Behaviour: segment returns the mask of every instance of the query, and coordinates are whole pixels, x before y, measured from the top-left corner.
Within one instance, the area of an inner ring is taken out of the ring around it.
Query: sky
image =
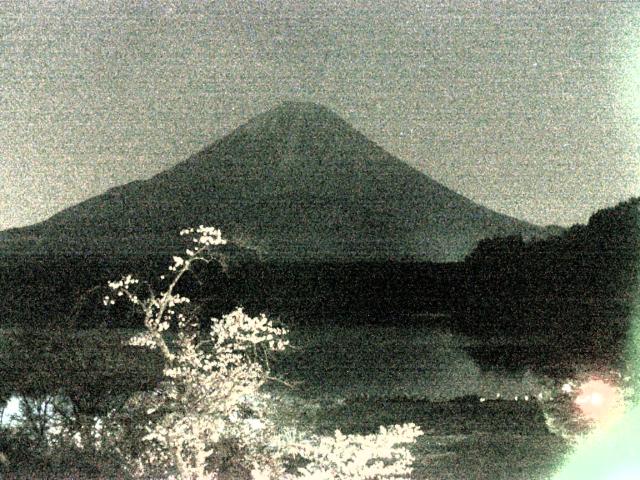
[[[433,0],[327,1],[185,1],[0,0],[0,230],[42,221],[58,211],[117,185],[149,177],[181,161],[258,114],[288,99],[323,103],[391,153],[454,190],[490,208],[540,225],[585,223],[594,211],[640,194],[640,2],[579,0],[521,1],[437,1]]]

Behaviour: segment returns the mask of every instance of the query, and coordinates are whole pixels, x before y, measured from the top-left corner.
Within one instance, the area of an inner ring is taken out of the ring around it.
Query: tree
[[[266,381],[273,380],[269,373],[269,360],[272,353],[283,351],[288,344],[285,328],[275,326],[263,315],[251,317],[239,308],[219,319],[213,319],[209,332],[201,333],[199,320],[183,313],[191,300],[175,292],[179,282],[196,262],[220,261],[213,248],[226,243],[219,230],[201,226],[196,229],[182,230],[181,236],[194,234],[195,248],[186,249],[186,258],[174,255],[169,271],[166,290],[158,295],[153,290],[145,300],[138,295],[139,281],[129,275],[109,284],[116,297],[125,297],[143,313],[145,331],[129,340],[128,344],[160,351],[164,362],[164,379],[154,392],[136,396],[132,401],[147,414],[146,434],[142,438],[145,446],[141,455],[129,455],[129,469],[135,476],[171,478],[186,480],[218,479],[225,475],[236,478],[271,479],[398,478],[411,472],[412,455],[398,444],[414,442],[422,432],[413,424],[382,429],[378,435],[365,436],[337,434],[329,438],[305,438],[296,433],[285,435],[269,418],[267,404],[269,400],[260,390]],[[296,457],[303,458],[305,466],[294,469],[291,462]],[[115,304],[115,298],[106,295],[104,304]]]

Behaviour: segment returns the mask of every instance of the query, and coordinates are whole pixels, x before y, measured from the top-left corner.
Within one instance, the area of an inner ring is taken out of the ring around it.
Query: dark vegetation
[[[562,235],[543,240],[525,242],[516,237],[482,241],[466,260],[466,296],[463,309],[457,313],[457,326],[461,331],[474,335],[493,335],[500,333],[521,339],[541,337],[547,338],[551,349],[545,353],[551,359],[568,352],[579,359],[606,363],[617,362],[625,346],[637,295],[640,253],[639,199],[631,199],[612,208],[600,210],[591,217],[587,225],[575,225]]]
[[[134,392],[152,390],[162,378],[162,360],[158,354],[122,345],[128,337],[128,332],[96,329],[72,333],[60,328],[41,329],[4,329],[0,346],[0,372],[3,390],[0,394],[0,406],[11,396],[18,396],[22,402],[22,425],[16,430],[0,426],[0,451],[4,456],[5,462],[0,461],[0,477],[10,479],[43,478],[119,478],[121,473],[112,455],[90,448],[78,448],[71,439],[53,449],[47,439],[47,432],[54,418],[60,419],[65,429],[78,433],[84,445],[94,446],[90,439],[94,417],[107,418],[126,432],[121,447],[133,451],[138,447],[142,432],[136,423],[142,420],[141,413],[126,403]],[[105,429],[110,424],[105,421]]]

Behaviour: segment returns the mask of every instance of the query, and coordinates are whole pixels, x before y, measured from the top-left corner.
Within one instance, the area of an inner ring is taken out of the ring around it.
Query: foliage
[[[139,281],[129,275],[109,284],[116,297],[125,297],[144,314],[145,332],[130,339],[128,344],[160,351],[164,362],[164,380],[153,393],[139,395],[131,400],[148,415],[143,450],[138,456],[121,449],[128,458],[130,472],[137,477],[177,478],[181,480],[229,478],[399,478],[411,471],[412,454],[395,444],[412,443],[421,431],[413,424],[382,429],[378,435],[344,436],[339,432],[332,438],[304,439],[301,433],[280,428],[269,418],[268,397],[260,389],[269,379],[269,357],[287,346],[286,329],[276,326],[263,315],[252,317],[239,308],[219,319],[214,319],[208,332],[200,332],[201,323],[183,308],[190,303],[189,298],[176,293],[176,286],[194,263],[218,260],[211,248],[226,243],[219,230],[201,226],[196,229],[182,230],[181,235],[195,234],[195,248],[186,250],[187,258],[174,255],[165,291],[142,298],[138,295]],[[104,305],[114,304],[116,299],[106,295]],[[296,457],[303,457],[304,468],[296,462]]]
[[[0,426],[0,476],[5,473],[12,478],[121,478],[123,473],[113,449],[114,444],[109,415],[102,418],[95,417],[91,419],[71,415],[72,408],[66,398],[49,396],[44,398],[35,399],[28,397],[22,398],[19,415],[11,424]]]
[[[458,331],[475,335],[482,333],[488,337],[505,332],[515,338],[545,337],[551,347],[544,354],[546,365],[560,365],[568,351],[576,363],[590,362],[620,366],[628,336],[640,271],[640,198],[634,198],[613,207],[601,210],[592,215],[587,225],[576,225],[560,235],[542,239],[521,240],[513,237],[483,240],[465,262],[468,273],[465,279],[467,290],[454,317],[458,321]]]
[[[138,348],[122,346],[123,334],[105,329],[96,329],[89,331],[79,331],[57,328],[39,329],[27,328],[4,330],[4,344],[0,351],[0,372],[3,380],[1,388],[6,388],[13,394],[35,398],[50,395],[64,396],[72,402],[75,411],[91,416],[107,413],[127,399],[131,391],[150,389],[156,385],[161,373],[161,358],[152,352],[142,355]]]

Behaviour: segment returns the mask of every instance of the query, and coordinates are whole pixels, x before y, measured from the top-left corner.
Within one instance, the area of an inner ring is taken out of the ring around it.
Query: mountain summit
[[[145,181],[136,181],[110,190],[59,213],[39,224],[5,232],[0,237],[0,250],[10,249],[22,253],[78,252],[104,254],[135,254],[175,248],[178,231],[184,227],[203,224],[219,227],[228,239],[241,239],[267,257],[284,259],[355,260],[407,259],[437,261],[461,260],[482,238],[518,234],[527,237],[543,233],[543,229],[487,209],[454,192],[391,155],[357,131],[331,110],[313,103],[286,102],[259,115],[185,161]]]

